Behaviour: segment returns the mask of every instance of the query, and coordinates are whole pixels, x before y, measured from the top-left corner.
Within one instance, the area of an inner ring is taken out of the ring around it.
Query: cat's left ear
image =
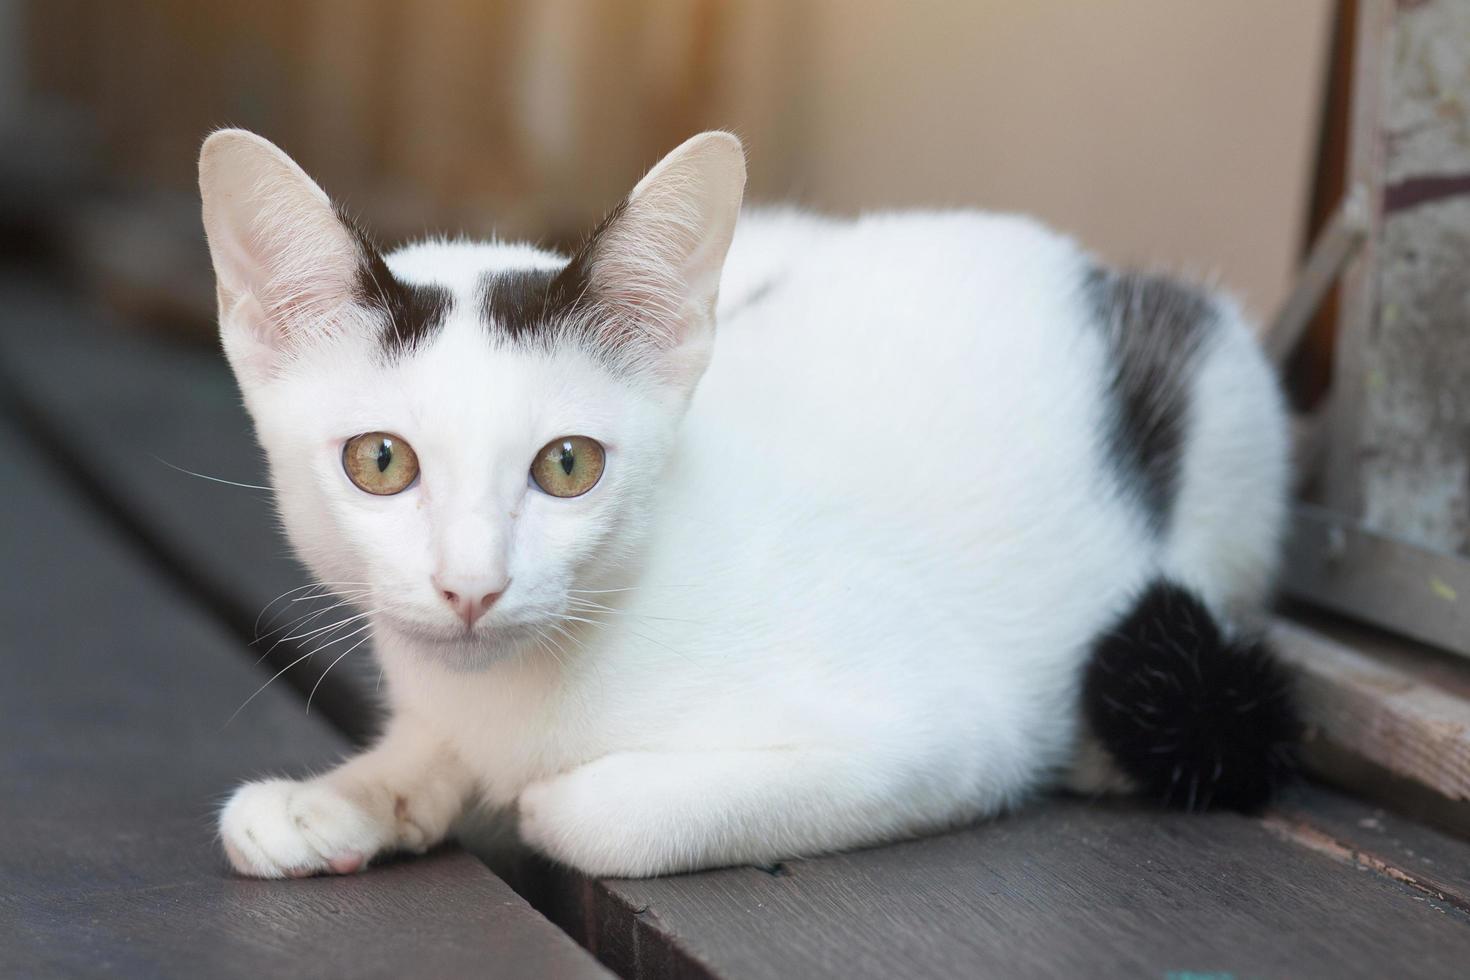
[[[732,133],[713,131],[694,136],[671,152],[640,181],[628,198],[595,233],[573,263],[587,277],[591,297],[599,311],[604,342],[633,354],[670,383],[691,390],[705,369],[713,345],[715,308],[721,273],[741,207],[746,176],[742,144]]]

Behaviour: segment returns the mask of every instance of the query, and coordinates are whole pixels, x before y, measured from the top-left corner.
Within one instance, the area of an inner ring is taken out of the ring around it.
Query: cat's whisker
[[[353,604],[354,600],[345,600],[317,610],[312,610],[294,618],[285,624],[274,628],[262,635],[258,634],[251,644],[258,643],[278,633],[295,629],[306,623],[312,622],[333,611]],[[273,647],[284,641],[288,637],[281,637]]]
[[[631,635],[646,642],[654,645],[686,660],[691,663],[697,662],[685,653],[665,643],[655,639],[626,625],[621,628]],[[577,618],[568,616],[564,618]],[[599,624],[605,626],[609,624]]]
[[[186,469],[154,455],[153,458],[164,465],[181,473],[207,481],[274,494],[275,490],[273,487],[247,484],[211,476]]]
[[[353,604],[349,602],[341,602],[329,607],[297,617],[287,624],[272,631],[268,636],[310,623],[339,608]],[[308,638],[317,633],[330,633],[360,617],[347,617],[315,630],[304,633],[303,637]],[[292,637],[283,636],[276,639],[262,654],[257,663],[271,656],[278,647]]]
[[[579,616],[563,613],[560,619],[583,623],[595,626],[601,629],[605,629],[610,628],[609,624],[596,620]]]
[[[280,601],[293,594],[318,587],[318,583],[309,583],[285,591],[271,600],[262,608],[255,621],[252,632],[258,636],[261,621],[270,610]]]
[[[232,714],[222,727],[227,727],[251,701],[285,673],[305,660],[330,646],[372,629],[373,624],[370,623],[347,634],[333,639],[326,643],[322,643],[307,651],[277,672],[246,699]],[[371,638],[371,634],[350,648],[354,649],[363,642]],[[342,626],[346,621],[333,625]],[[327,672],[323,671],[323,678]],[[320,677],[316,683],[320,684]]]
[[[288,596],[292,596],[297,593],[322,587],[320,583],[309,583],[285,591],[271,600],[263,606],[254,623],[252,631],[258,639],[261,622],[274,607]],[[270,618],[272,623],[280,616],[282,612],[278,612]],[[301,598],[311,598],[313,595],[309,594]]]
[[[570,644],[577,645],[574,637],[567,631],[554,622],[545,624],[562,637]],[[572,655],[564,648],[563,648],[560,643],[553,640],[559,649],[569,657]],[[548,634],[548,640],[552,638]]]
[[[316,651],[308,651],[288,664],[271,677],[246,699],[232,714],[222,727],[228,727],[244,708],[277,679],[292,668],[313,655]]]
[[[372,638],[373,633],[369,634],[350,646],[340,655],[332,661],[313,686],[308,695],[305,713],[309,715],[312,700],[315,693],[332,669],[343,659]]]
[[[565,663],[555,650],[553,650],[549,644],[550,639],[539,626],[533,628],[536,634],[535,638],[539,646],[554,659],[559,666],[565,668]]]
[[[675,617],[661,616],[634,612],[630,610],[613,608],[608,606],[572,596],[567,596],[566,600],[577,612],[598,613],[627,617],[633,620],[654,623],[660,622],[677,623],[691,625],[703,625],[699,621]]]
[[[312,583],[287,590],[266,604],[256,618],[252,631],[257,641],[262,638],[260,634],[261,622],[275,605],[295,593],[313,589],[336,588],[344,586],[367,585],[367,583],[334,582],[332,583]],[[315,592],[289,599],[288,604],[298,602],[327,598],[340,594],[335,592],[324,593]],[[273,625],[286,610],[283,609],[271,616],[266,625]]]
[[[345,618],[327,626],[319,627],[309,631],[284,637],[277,642],[287,642],[309,638],[316,635],[375,614],[381,610],[371,610],[373,611],[360,613],[350,617]]]
[[[315,595],[293,598],[290,602],[298,602],[347,595],[357,595],[370,594],[376,590],[367,587],[362,589],[335,591],[315,594]]]
[[[366,623],[349,633],[344,633],[340,636],[335,636],[327,641],[321,642],[312,648],[313,654],[317,654],[330,646],[334,646],[372,628],[374,623]]]
[[[676,585],[672,584],[664,584],[662,585],[648,585],[603,589],[566,589],[566,593],[587,595],[606,594],[636,591],[645,591],[651,589],[682,589],[695,588],[693,584]]]

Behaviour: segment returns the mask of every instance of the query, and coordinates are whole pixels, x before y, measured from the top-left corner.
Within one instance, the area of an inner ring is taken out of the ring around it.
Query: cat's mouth
[[[462,621],[451,623],[388,610],[383,613],[383,623],[395,632],[420,644],[428,644],[455,655],[471,649],[493,654],[534,641],[541,632],[535,624],[493,614],[467,625]]]

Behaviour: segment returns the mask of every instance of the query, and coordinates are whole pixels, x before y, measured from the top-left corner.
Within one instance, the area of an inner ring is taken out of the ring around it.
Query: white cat
[[[1295,724],[1282,674],[1259,644],[1216,626],[1258,613],[1273,578],[1286,500],[1287,426],[1273,375],[1233,303],[1163,278],[1105,271],[1069,240],[1022,218],[967,212],[893,213],[836,221],[788,210],[740,212],[746,170],[739,141],[719,131],[690,138],[652,170],[573,258],[520,244],[429,241],[382,256],[287,155],[256,135],[225,129],[206,140],[200,163],[204,221],[217,275],[222,340],[267,453],[282,517],[295,549],[317,576],[358,600],[383,670],[391,719],[376,746],[321,777],[245,784],[223,809],[220,834],[238,872],[264,877],[358,870],[384,851],[422,851],[444,838],[468,806],[512,807],[529,845],[588,874],[634,876],[806,855],[914,835],[992,815],[1051,785],[1128,785],[1180,806],[1256,806],[1283,772]]]

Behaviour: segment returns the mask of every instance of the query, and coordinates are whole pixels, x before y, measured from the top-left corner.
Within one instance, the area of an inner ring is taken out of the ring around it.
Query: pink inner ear
[[[698,308],[685,275],[688,258],[700,250],[699,229],[673,221],[647,202],[627,208],[589,245],[595,256],[591,275],[598,305],[611,314],[601,325],[604,336],[613,345],[641,344],[660,349],[674,348],[683,341],[691,313]]]
[[[294,222],[277,218],[274,228],[257,220],[247,241],[239,251],[248,270],[247,287],[255,297],[277,343],[302,330],[331,330],[353,298],[362,257],[354,240],[328,207],[315,212],[298,213]]]

